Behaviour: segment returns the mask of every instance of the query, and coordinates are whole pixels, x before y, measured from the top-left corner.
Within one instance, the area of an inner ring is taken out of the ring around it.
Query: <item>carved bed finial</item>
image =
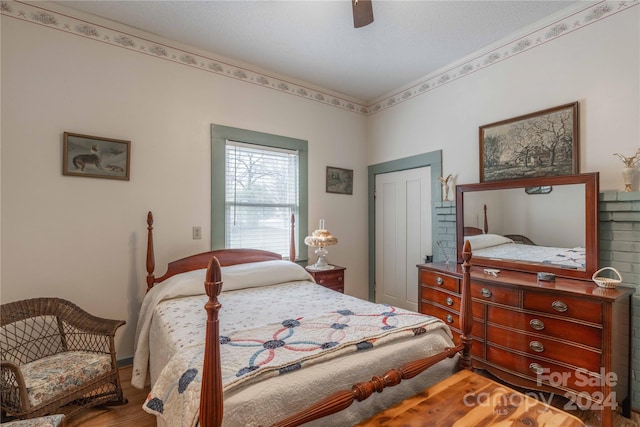
[[[147,215],[148,232],[147,251],[146,263],[147,275],[146,282],[147,280],[147,292],[153,287],[155,279],[154,273],[155,267],[155,259],[153,245],[153,215],[150,210]]]
[[[290,261],[295,262],[296,255],[295,238],[295,216],[293,213],[291,216],[291,225],[290,244],[289,257]]]
[[[221,366],[219,342],[219,324],[218,315],[221,305],[218,298],[223,286],[220,262],[214,255],[208,264],[204,286],[209,299],[205,305],[207,316],[205,346],[205,352],[203,364],[202,383],[199,414],[201,427],[218,427],[222,424],[223,410],[223,399]]]
[[[472,343],[471,333],[473,325],[473,316],[471,302],[470,278],[471,260],[472,254],[471,245],[469,240],[465,240],[462,253],[463,262],[462,266],[463,272],[461,296],[462,295],[460,311],[461,315],[460,319],[462,332],[461,337],[461,342],[464,348],[460,357],[460,367],[471,370],[472,366],[470,352]]]

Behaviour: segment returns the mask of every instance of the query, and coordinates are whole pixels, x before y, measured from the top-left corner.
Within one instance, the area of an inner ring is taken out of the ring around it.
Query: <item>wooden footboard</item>
[[[208,299],[205,308],[207,314],[205,352],[203,369],[199,419],[201,427],[218,427],[222,424],[223,410],[223,399],[219,336],[219,326],[218,315],[221,305],[218,299],[223,286],[221,266],[278,259],[282,259],[281,255],[266,251],[243,249],[226,249],[209,251],[169,263],[168,271],[158,279],[154,275],[155,264],[153,246],[153,217],[150,211],[147,218],[148,230],[147,263],[147,285],[149,290],[156,283],[160,282],[176,274],[197,269],[207,268],[204,286]],[[278,427],[295,426],[344,410],[355,401],[363,401],[376,392],[381,392],[386,388],[398,385],[403,380],[412,378],[439,362],[460,353],[460,367],[471,369],[470,351],[472,340],[470,336],[473,322],[471,307],[470,277],[471,244],[466,240],[463,252],[463,279],[462,283],[461,324],[462,331],[460,344],[434,355],[408,363],[397,369],[390,370],[380,376],[374,376],[371,380],[353,385],[351,389],[337,392],[298,413],[273,425]],[[290,259],[295,260],[295,245],[291,243]],[[292,216],[292,243],[294,221]]]
[[[466,240],[463,251],[463,273],[461,311],[461,327],[462,331],[460,344],[429,357],[409,362],[397,369],[392,369],[380,376],[374,376],[371,380],[353,385],[351,389],[339,391],[293,415],[274,424],[273,427],[294,427],[338,412],[347,408],[355,401],[359,402],[368,398],[375,392],[381,393],[386,388],[398,385],[403,380],[412,378],[439,362],[460,352],[460,367],[471,370],[471,361],[470,352],[472,340],[470,335],[473,323],[471,307],[470,276],[470,260],[472,255],[469,241]]]

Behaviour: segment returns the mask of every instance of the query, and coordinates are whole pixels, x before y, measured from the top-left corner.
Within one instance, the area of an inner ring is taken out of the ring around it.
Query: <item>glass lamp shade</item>
[[[304,241],[307,246],[316,247],[315,253],[318,257],[316,263],[309,267],[315,270],[323,270],[332,269],[333,267],[326,262],[326,257],[328,253],[327,246],[335,245],[338,241],[336,237],[332,236],[327,230],[320,229],[313,232],[311,236],[307,236]]]

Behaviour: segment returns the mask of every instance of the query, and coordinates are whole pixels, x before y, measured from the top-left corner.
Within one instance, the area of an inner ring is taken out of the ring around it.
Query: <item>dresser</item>
[[[630,347],[631,299],[634,289],[622,286],[612,289],[599,288],[593,282],[574,279],[556,278],[555,282],[538,281],[534,273],[501,270],[496,276],[484,273],[484,268],[476,266],[471,269],[471,288],[473,319],[471,354],[474,368],[484,369],[508,383],[530,389],[550,392],[570,398],[578,405],[597,411],[602,411],[603,426],[612,426],[613,410],[620,404],[626,417],[630,416]],[[442,318],[452,329],[456,344],[459,340],[460,328],[459,316],[462,267],[455,264],[419,264],[419,312]]]
[[[312,276],[316,282],[318,284],[341,293],[344,293],[344,277],[346,268],[334,265],[332,269],[322,270],[316,270],[306,266],[306,269]]]

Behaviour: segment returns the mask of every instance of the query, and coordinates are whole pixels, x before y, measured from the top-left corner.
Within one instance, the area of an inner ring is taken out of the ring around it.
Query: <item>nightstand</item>
[[[345,267],[333,266],[335,268],[324,270],[315,270],[308,266],[307,265],[306,269],[312,276],[316,282],[318,284],[341,293],[344,293],[344,272],[346,269]]]

